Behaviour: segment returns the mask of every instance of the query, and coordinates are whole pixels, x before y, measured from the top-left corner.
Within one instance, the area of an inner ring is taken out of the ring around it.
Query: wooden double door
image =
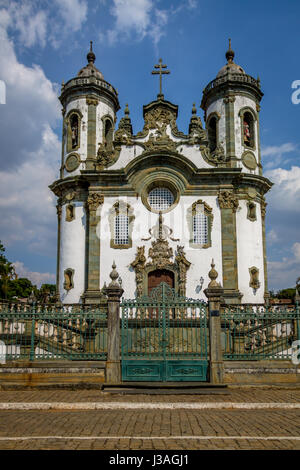
[[[174,279],[174,273],[171,271],[164,269],[156,269],[158,270],[151,271],[148,275],[148,295],[150,295],[151,291],[155,288],[159,286],[162,282],[166,283],[169,287],[174,288],[175,284]]]

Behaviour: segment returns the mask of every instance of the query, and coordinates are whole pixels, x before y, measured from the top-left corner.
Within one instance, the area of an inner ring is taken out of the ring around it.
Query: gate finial
[[[220,285],[216,280],[218,276],[218,272],[214,269],[215,266],[214,261],[212,258],[211,268],[213,268],[209,271],[208,275],[211,280],[208,286],[209,288],[214,287],[220,287]]]
[[[119,288],[121,287],[117,281],[117,280],[119,277],[119,275],[116,269],[116,266],[115,261],[113,261],[112,270],[110,274],[110,277],[112,280],[109,285],[108,287],[115,287]]]

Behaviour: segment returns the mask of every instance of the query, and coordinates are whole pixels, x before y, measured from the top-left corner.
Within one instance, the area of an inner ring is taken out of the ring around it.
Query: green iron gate
[[[207,381],[208,359],[208,325],[207,304],[201,300],[187,299],[176,295],[175,290],[170,288],[166,283],[161,283],[158,287],[152,290],[150,296],[141,297],[134,300],[125,300],[121,303],[122,313],[121,345],[122,381]]]

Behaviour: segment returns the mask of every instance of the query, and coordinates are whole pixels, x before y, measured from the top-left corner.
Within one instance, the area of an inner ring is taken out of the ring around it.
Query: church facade
[[[162,280],[174,288],[178,295],[196,299],[206,299],[203,291],[209,283],[208,273],[213,259],[224,291],[224,302],[229,303],[263,303],[268,296],[265,235],[266,193],[273,184],[262,175],[259,133],[259,115],[262,93],[259,79],[254,79],[234,62],[234,53],[230,44],[226,55],[227,63],[204,89],[201,104],[204,114],[204,126],[193,105],[187,135],[177,128],[178,106],[166,100],[162,92],[161,79],[169,71],[160,59],[153,72],[159,75],[160,91],[155,100],[143,106],[144,128],[134,135],[127,104],[117,129],[116,123],[119,106],[118,93],[95,66],[95,55],[91,47],[87,56],[88,64],[80,70],[76,77],[63,84],[60,98],[63,108],[63,128],[60,176],[50,187],[58,199],[57,299],[66,304],[78,303],[97,304],[103,297],[103,288],[108,281],[113,261],[115,261],[125,297],[132,298],[148,295]]]

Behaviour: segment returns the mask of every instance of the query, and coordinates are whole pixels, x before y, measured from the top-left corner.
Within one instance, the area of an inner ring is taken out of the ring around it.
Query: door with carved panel
[[[158,269],[153,271],[148,274],[148,294],[149,296],[152,290],[153,289],[157,287],[163,282],[169,285],[169,287],[174,288],[174,273],[171,271],[164,269]]]

